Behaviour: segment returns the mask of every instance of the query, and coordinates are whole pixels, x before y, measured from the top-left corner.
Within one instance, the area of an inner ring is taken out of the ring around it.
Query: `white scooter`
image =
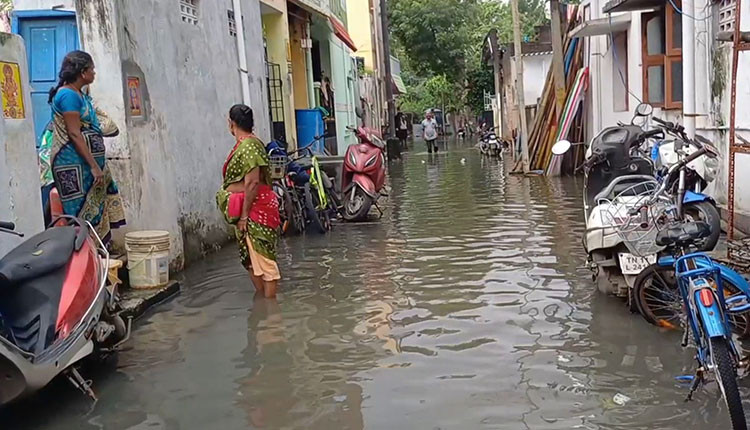
[[[635,155],[647,139],[664,134],[661,130],[644,131],[641,126],[635,124],[636,118],[644,118],[651,114],[651,106],[644,104],[638,106],[631,124],[622,124],[604,129],[593,138],[587,149],[582,167],[585,173],[583,201],[586,230],[583,244],[588,256],[597,286],[601,292],[627,298],[637,275],[650,264],[656,263],[656,255],[645,258],[630,254],[622,239],[613,227],[611,206],[615,196],[635,185],[654,181],[654,165],[650,159]],[[555,155],[562,155],[570,149],[571,143],[567,141],[560,141],[553,146],[552,151]]]

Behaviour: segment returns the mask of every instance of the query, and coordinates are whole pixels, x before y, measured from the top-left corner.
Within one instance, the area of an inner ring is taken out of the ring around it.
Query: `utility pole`
[[[494,28],[489,34],[488,41],[492,57],[494,77],[494,98],[496,101],[498,114],[496,119],[497,121],[496,128],[499,124],[502,128],[501,135],[504,139],[507,137],[505,131],[505,122],[502,114],[503,110],[503,102],[501,97],[502,89],[501,71],[500,60],[500,48],[498,45],[497,32]]]
[[[556,107],[556,116],[559,120],[561,116],[565,105],[566,93],[566,84],[564,67],[561,24],[560,5],[558,0],[550,0],[551,28],[551,33],[553,53],[552,68],[555,93]]]
[[[519,136],[521,147],[522,164],[524,173],[529,173],[529,165],[528,134],[525,111],[524,89],[523,80],[523,70],[520,23],[520,19],[518,7],[518,0],[511,0],[511,7],[513,24],[514,40],[514,54],[516,70],[516,80],[517,98],[520,128],[521,128]]]
[[[389,23],[387,11],[387,4],[386,0],[380,0],[380,7],[383,47],[384,63],[386,78],[386,92],[388,116],[388,133],[389,137],[394,137],[396,128],[395,121],[395,104],[393,92],[393,83],[391,65]]]

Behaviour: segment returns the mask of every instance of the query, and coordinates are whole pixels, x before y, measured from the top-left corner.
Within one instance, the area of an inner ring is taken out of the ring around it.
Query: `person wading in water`
[[[278,200],[270,185],[269,158],[264,145],[253,133],[254,125],[253,110],[246,105],[238,104],[230,109],[228,121],[230,132],[235,138],[236,142],[223,167],[223,184],[216,196],[217,204],[227,222],[235,226],[235,234],[243,267],[249,272],[257,292],[268,298],[275,298],[278,282],[281,278],[276,259],[276,250],[279,234],[280,221]]]

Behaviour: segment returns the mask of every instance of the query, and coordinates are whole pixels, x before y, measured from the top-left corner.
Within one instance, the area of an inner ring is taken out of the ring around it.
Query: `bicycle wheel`
[[[731,356],[730,352],[730,348],[726,339],[720,337],[710,339],[711,351],[714,363],[716,367],[715,375],[718,384],[721,390],[729,412],[733,430],[747,430],[747,424],[737,383],[737,375],[734,361]]]
[[[300,234],[304,232],[305,228],[305,222],[303,206],[297,193],[295,189],[291,189],[289,193],[291,199],[292,207],[292,228],[296,233],[294,234]]]
[[[681,329],[685,317],[684,314],[682,297],[678,289],[673,267],[653,264],[642,271],[635,280],[633,288],[633,297],[637,310],[647,322],[662,327],[674,329]],[[742,338],[750,336],[750,311],[739,314],[729,314],[728,318],[732,326],[732,331]],[[727,298],[739,293],[740,289],[726,278],[722,278]]]
[[[304,185],[305,203],[305,211],[310,225],[318,232],[322,234],[327,232],[329,229],[330,221],[328,221],[325,213],[321,214],[321,211],[318,210],[319,202],[317,195],[317,191],[313,192],[309,183]]]

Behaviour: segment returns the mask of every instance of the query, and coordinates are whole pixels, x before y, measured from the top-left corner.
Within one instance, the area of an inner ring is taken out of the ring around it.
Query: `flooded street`
[[[233,245],[191,267],[184,275],[182,294],[140,321],[126,350],[115,360],[87,371],[100,400],[95,406],[61,380],[31,400],[2,411],[3,429],[364,429],[726,429],[729,419],[715,383],[699,391],[694,402],[684,403],[687,388],[676,383],[675,376],[693,372],[692,351],[680,348],[681,333],[661,332],[627,310],[622,301],[595,292],[580,241],[584,229],[580,199],[581,178],[508,177],[499,161],[482,159],[473,148],[452,144],[438,155],[428,156],[419,142],[402,162],[389,165],[390,198],[382,203],[385,213],[381,221],[358,225],[337,225],[331,235],[284,239],[279,251],[283,281],[278,302],[254,299],[250,280],[239,264]]]

